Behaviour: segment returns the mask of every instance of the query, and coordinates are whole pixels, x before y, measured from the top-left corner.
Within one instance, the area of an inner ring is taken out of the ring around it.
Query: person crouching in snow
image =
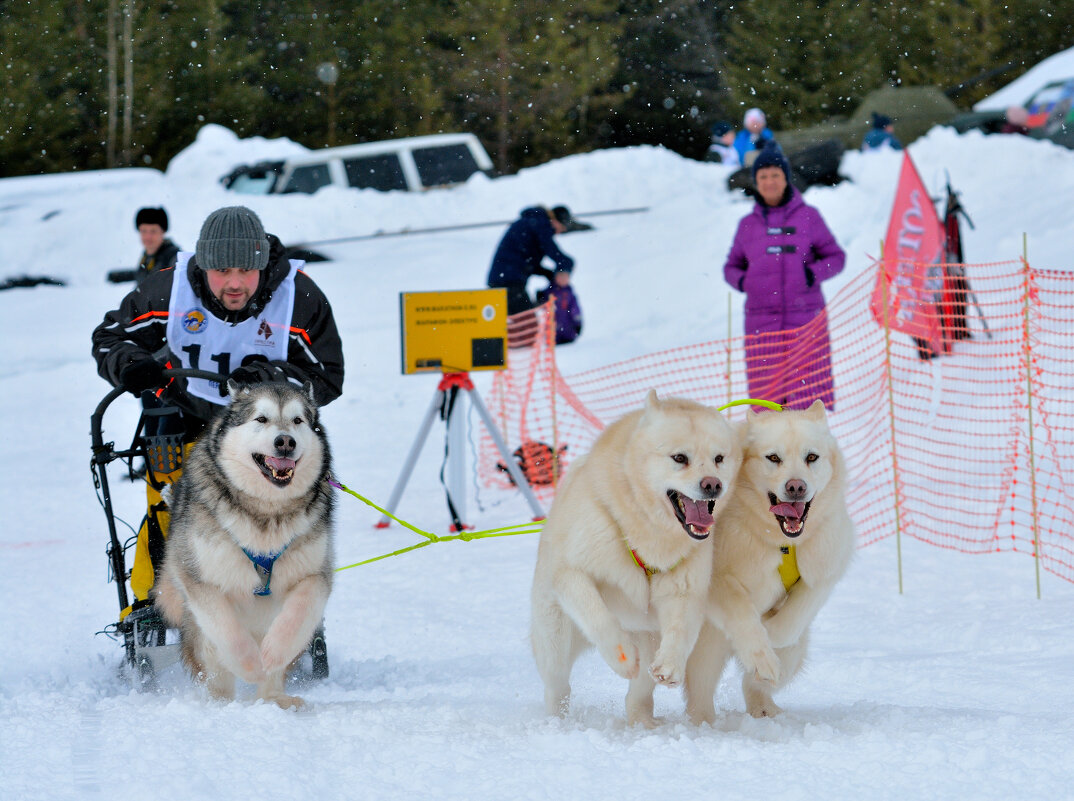
[[[829,339],[821,283],[843,271],[845,254],[829,230],[818,210],[804,203],[801,193],[790,184],[790,165],[779,146],[771,143],[762,150],[752,165],[754,209],[740,221],[724,269],[725,280],[735,289],[745,293],[745,350],[749,396],[804,410],[819,397],[828,409],[834,408]]]
[[[557,206],[551,209],[535,206],[522,210],[519,218],[510,225],[497,246],[487,278],[487,286],[491,288],[504,288],[507,292],[507,313],[513,315],[531,309],[536,304],[529,295],[526,284],[532,275],[545,276],[552,284],[564,287],[569,285],[575,260],[560,250],[552,236],[583,228],[574,220],[567,206]],[[554,263],[554,269],[545,268],[541,263],[546,257]]]

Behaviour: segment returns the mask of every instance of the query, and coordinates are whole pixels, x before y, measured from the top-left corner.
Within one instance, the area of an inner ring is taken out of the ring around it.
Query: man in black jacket
[[[510,225],[501,240],[494,255],[486,283],[491,288],[505,288],[507,292],[508,314],[513,315],[534,307],[534,303],[526,288],[527,281],[533,275],[539,275],[560,286],[568,285],[575,260],[560,250],[553,239],[553,235],[585,227],[575,224],[566,206],[558,206],[551,210],[541,207],[524,208],[517,220]],[[550,270],[541,265],[545,256],[552,260],[555,269]]]
[[[218,408],[227,403],[225,381],[168,379],[162,371],[169,366],[213,371],[243,384],[274,380],[312,383],[317,404],[324,405],[341,395],[344,375],[342,345],[328,300],[310,278],[297,270],[303,263],[286,259],[281,241],[266,232],[254,211],[241,206],[222,208],[209,215],[201,229],[195,253],[181,253],[174,269],[152,271],[92,333],[93,351],[99,374],[113,385],[126,388],[137,396],[147,393],[180,406],[188,442],[199,433]]]
[[[181,248],[165,235],[168,229],[168,219],[166,211],[162,208],[146,207],[136,212],[135,223],[143,248],[143,252],[134,274],[135,281],[138,285],[153,271],[173,268]]]
[[[228,377],[241,385],[268,381],[311,382],[317,404],[323,406],[341,395],[344,375],[342,345],[328,300],[309,277],[298,271],[303,262],[287,260],[279,239],[266,233],[255,212],[242,206],[221,208],[209,215],[202,226],[195,253],[180,253],[173,269],[153,270],[92,333],[93,353],[100,375],[116,387],[123,387],[143,400],[143,432],[147,445],[147,513],[139,529],[130,582],[135,601],[120,617],[144,606],[151,615],[151,593],[170,523],[170,512],[162,494],[163,486],[180,478],[182,456],[218,410],[228,402],[226,387]],[[169,367],[198,369],[220,374],[220,381],[168,378],[163,371]]]

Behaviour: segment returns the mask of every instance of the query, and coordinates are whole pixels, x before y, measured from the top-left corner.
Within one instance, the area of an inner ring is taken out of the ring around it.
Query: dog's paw
[[[305,703],[301,697],[288,695],[283,693],[269,693],[258,696],[267,702],[274,703],[282,709],[287,710],[292,708],[297,710],[302,709]]]
[[[659,684],[669,687],[678,687],[683,681],[685,672],[684,665],[678,664],[658,653],[649,669],[650,676]]]
[[[641,727],[647,729],[655,729],[660,725],[661,720],[648,711],[628,711],[627,716],[627,725],[634,727]]]
[[[622,639],[606,651],[602,648],[601,655],[617,674],[628,679],[632,679],[638,676],[640,668],[640,654],[637,646],[628,640]]]
[[[772,718],[782,714],[783,710],[772,700],[771,696],[764,692],[746,692],[746,705],[748,714],[755,718]]]
[[[766,645],[747,655],[745,667],[756,675],[757,679],[774,685],[778,683],[781,670],[781,665],[778,657],[770,646]]]

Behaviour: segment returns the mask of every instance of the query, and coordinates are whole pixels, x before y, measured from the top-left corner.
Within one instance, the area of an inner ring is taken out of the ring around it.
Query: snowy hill
[[[244,201],[288,244],[511,219],[526,205],[566,203],[578,214],[623,209],[629,213],[592,216],[594,230],[559,238],[578,264],[574,283],[587,317],[583,338],[556,355],[565,374],[727,334],[728,294],[721,270],[737,222],[751,204],[724,187],[728,171],[650,146],[577,155],[492,181],[479,175],[462,187],[417,194],[325,190],[314,196],[238,197],[215,182],[235,165],[295,151],[295,142],[237,139],[225,129],[209,125],[167,171],[129,170],[0,180],[0,279],[22,274],[62,277],[69,286],[0,291],[6,333],[0,363],[0,407],[9,427],[0,485],[3,620],[0,630],[0,798],[86,799],[134,790],[162,799],[506,799],[510,798],[947,799],[1066,798],[1074,778],[1067,751],[1074,734],[1066,703],[1074,673],[1069,617],[1074,587],[1049,574],[1037,601],[1031,559],[1017,555],[968,556],[904,542],[905,594],[898,593],[893,539],[862,549],[815,625],[807,670],[776,698],[787,713],[774,720],[747,717],[733,674],[719,688],[716,727],[689,726],[678,693],[658,689],[657,710],[666,723],[650,732],[622,724],[624,685],[594,654],[581,659],[574,672],[574,712],[564,721],[547,720],[526,637],[535,535],[440,545],[339,574],[326,619],[331,678],[304,691],[309,706],[297,713],[253,703],[213,704],[181,675],[166,675],[160,694],[133,693],[117,674],[121,648],[97,632],[116,619],[115,593],[106,576],[106,530],[89,473],[88,415],[107,389],[89,358],[91,330],[128,288],[104,282],[108,270],[131,266],[139,251],[132,217],[141,205],[165,205],[176,242],[190,248],[208,211]],[[375,238],[318,247],[334,259],[307,269],[333,302],[348,365],[344,396],[324,410],[341,481],[380,503],[387,498],[434,389],[435,377],[399,375],[397,299],[400,291],[480,288],[502,224],[439,233]],[[963,232],[970,263],[1021,257],[1024,234],[1033,266],[1073,271],[1074,221],[1062,200],[1074,194],[1074,152],[1041,141],[935,129],[910,148],[927,187],[939,198],[948,174],[976,226]],[[868,266],[884,235],[900,163],[899,154],[846,154],[841,170],[848,182],[807,192],[848,254],[846,274],[824,286],[829,297]],[[337,557],[343,565],[415,542],[405,529],[374,530],[376,512],[340,496]],[[434,432],[400,504],[399,515],[426,529],[444,531],[448,521],[438,477],[443,451]],[[479,529],[524,522],[529,512],[517,494],[484,492],[470,500]],[[126,445],[138,414],[134,399],[123,399],[106,420],[106,435]],[[140,518],[138,487],[117,481],[117,507],[131,526]],[[734,295],[731,324],[741,326],[741,297]]]

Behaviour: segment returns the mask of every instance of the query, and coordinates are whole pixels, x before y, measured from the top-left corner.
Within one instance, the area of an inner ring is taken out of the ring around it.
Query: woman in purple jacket
[[[790,165],[778,145],[767,145],[751,166],[757,203],[752,212],[740,221],[724,270],[725,280],[734,288],[745,293],[745,346],[747,375],[750,397],[770,400],[792,408],[806,408],[819,397],[830,410],[834,405],[829,338],[821,283],[843,271],[845,255],[816,209],[805,204],[799,191],[790,184]]]

